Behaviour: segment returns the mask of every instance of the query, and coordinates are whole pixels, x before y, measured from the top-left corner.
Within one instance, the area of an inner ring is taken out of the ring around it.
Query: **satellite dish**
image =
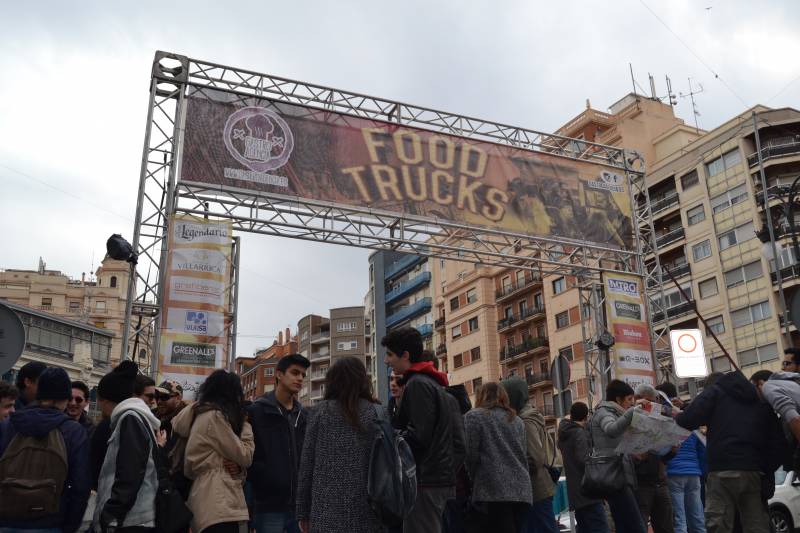
[[[0,302],[0,375],[4,374],[10,370],[19,359],[25,347],[26,335],[24,326],[18,315],[11,308]]]

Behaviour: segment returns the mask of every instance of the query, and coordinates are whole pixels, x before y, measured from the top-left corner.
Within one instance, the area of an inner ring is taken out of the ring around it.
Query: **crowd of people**
[[[308,409],[297,400],[311,362],[295,353],[278,360],[274,389],[252,403],[246,402],[238,375],[218,369],[206,378],[193,402],[184,401],[181,385],[170,380],[157,385],[132,362],[124,361],[101,379],[96,390],[101,419],[96,423],[88,417],[89,388],[60,369],[32,361],[20,369],[15,386],[0,381],[0,533],[110,532],[281,533],[327,533],[558,532],[552,501],[560,477],[564,478],[578,533],[644,533],[769,532],[767,502],[774,492],[774,473],[778,468],[797,469],[800,421],[800,350],[787,350],[782,372],[758,371],[749,380],[740,372],[708,375],[703,391],[688,404],[681,401],[673,384],[631,386],[612,379],[592,413],[585,403],[575,402],[553,437],[547,432],[544,415],[529,401],[527,381],[515,376],[478,386],[473,407],[463,385],[451,386],[417,331],[409,327],[392,331],[382,340],[391,374],[389,403],[384,406],[375,398],[365,366],[358,358],[341,357],[328,369],[324,399]],[[372,486],[375,444],[381,421],[387,421],[413,454],[416,498],[407,512],[390,520],[376,511]],[[639,410],[662,413],[692,433],[675,446],[634,455],[619,455],[616,450]],[[606,494],[589,494],[582,488],[590,458],[613,457],[622,465],[622,487]],[[187,523],[177,523],[184,508]]]

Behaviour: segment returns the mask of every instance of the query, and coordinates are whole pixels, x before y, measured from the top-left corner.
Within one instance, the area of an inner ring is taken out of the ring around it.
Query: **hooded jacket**
[[[404,374],[403,380],[405,385],[401,402],[397,412],[396,425],[411,448],[415,459],[417,470],[417,479],[419,487],[446,487],[455,485],[456,467],[453,448],[454,411],[445,388],[448,384],[446,375],[436,370],[431,362],[414,363]]]
[[[624,432],[631,424],[635,408],[624,409],[614,401],[602,401],[598,405],[589,424],[590,437],[593,443],[594,452],[600,455],[616,455],[616,449],[620,442]],[[623,461],[627,484],[632,487],[636,487],[636,475],[631,456],[625,455]]]
[[[249,469],[248,477],[253,489],[254,513],[279,512],[294,512],[296,500],[297,478],[306,428],[307,416],[300,403],[295,399],[290,411],[278,402],[273,390],[254,402],[248,409],[248,413],[254,436],[255,448],[252,464]]]
[[[180,436],[188,439],[185,450],[184,473],[188,478],[194,480],[188,499],[188,505],[193,514],[192,530],[200,532],[212,525],[220,523],[247,521],[249,517],[243,486],[246,470],[251,464],[255,445],[251,425],[245,421],[240,436],[236,434],[220,410],[209,410],[195,415],[193,408],[187,408],[173,419],[173,431]],[[225,459],[232,461],[242,468],[242,473],[234,478],[226,470],[223,463]]]
[[[94,523],[95,531],[104,531],[110,524],[119,527],[154,527],[155,515],[155,498],[158,485],[157,473],[153,455],[153,448],[155,444],[155,432],[159,430],[161,423],[142,400],[134,397],[120,402],[112,412],[110,420],[112,433],[99,478]]]
[[[12,413],[10,418],[0,423],[0,456],[4,453],[13,438],[18,434],[30,436],[46,436],[53,428],[58,428],[64,439],[67,454],[68,474],[62,495],[58,514],[43,517],[33,522],[29,521],[24,523],[0,522],[0,527],[37,529],[60,528],[66,533],[74,533],[81,524],[90,491],[90,480],[88,458],[88,441],[86,432],[79,424],[57,409],[30,404],[26,409]]]
[[[543,415],[534,407],[530,405],[528,398],[528,388],[526,380],[516,377],[511,377],[501,382],[509,397],[510,404],[524,423],[526,439],[525,443],[527,466],[532,486],[532,499],[534,503],[553,496],[555,492],[555,486],[547,468],[555,459],[556,452],[554,448],[555,444],[548,437],[545,427],[545,420]]]
[[[779,422],[774,412],[766,402],[761,401],[754,386],[739,372],[731,372],[720,378],[714,385],[702,391],[686,409],[676,417],[677,424],[692,431],[703,425],[707,425],[708,457],[708,468],[710,472],[728,470],[761,471],[768,475],[774,472],[781,463],[785,441]]]
[[[570,509],[574,510],[598,503],[602,501],[584,497],[580,490],[585,468],[585,462],[591,452],[591,447],[588,433],[584,427],[566,418],[561,420],[558,430],[558,447],[561,452],[567,485],[568,498]]]
[[[800,382],[800,374],[788,372],[776,372],[770,378],[762,387],[762,392],[765,399],[780,416],[784,423],[788,424],[794,419],[800,416]]]

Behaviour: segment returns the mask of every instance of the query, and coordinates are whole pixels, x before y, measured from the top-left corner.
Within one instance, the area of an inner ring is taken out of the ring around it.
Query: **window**
[[[664,293],[665,302],[664,305],[667,309],[678,306],[686,302],[681,293],[676,289]],[[692,298],[692,288],[690,282],[680,286],[687,294],[690,299]],[[660,301],[660,297],[656,296],[656,301]]]
[[[698,174],[696,170],[694,170],[689,173],[685,175],[680,178],[681,182],[682,190],[686,190],[699,183]]]
[[[450,307],[451,311],[456,311],[459,307],[459,297],[455,297],[450,299]]]
[[[707,298],[718,294],[718,289],[717,280],[715,276],[706,280],[699,282],[698,287],[701,299]]]
[[[352,341],[343,341],[337,342],[337,349],[341,351],[347,351],[356,350],[358,346],[358,342],[356,339]]]
[[[511,287],[511,282],[510,277],[506,276],[506,277],[502,278],[501,283],[503,292],[505,293],[509,291]]]
[[[523,271],[517,271],[516,274],[516,281],[518,286],[523,286],[525,283],[525,272]]]
[[[473,392],[474,390],[477,394],[477,390],[482,386],[482,377],[479,377],[472,380],[472,384]]]
[[[510,306],[509,306],[504,309],[504,318],[506,319],[510,319],[513,315],[513,308]]]
[[[572,346],[567,346],[569,347],[561,348],[559,351],[559,355],[567,358],[567,360],[572,361],[574,357],[573,352]]]
[[[552,281],[553,293],[557,295],[565,291],[566,289],[566,279],[562,277]]]
[[[720,250],[724,250],[732,246],[746,241],[755,237],[754,226],[752,222],[747,223],[721,235],[719,239]]]
[[[704,206],[701,204],[691,209],[687,210],[687,225],[692,226],[706,219],[705,218]]]
[[[543,309],[544,307],[543,301],[543,297],[541,293],[536,293],[533,298],[534,307],[537,309]]]
[[[539,371],[541,374],[545,374],[549,373],[549,363],[548,359],[544,358],[539,360]]]
[[[469,332],[472,332],[478,330],[478,317],[473,317],[468,320],[468,328]]]
[[[725,210],[733,205],[740,203],[747,198],[746,184],[742,184],[719,195],[711,199],[712,212],[716,214]]]
[[[356,321],[342,321],[337,323],[337,332],[347,332],[356,330]]]
[[[738,354],[738,358],[741,366],[749,366],[774,360],[778,358],[777,344],[774,343],[747,350],[741,351]]]
[[[481,355],[480,346],[477,346],[470,351],[470,357],[472,362],[478,361],[481,360]]]
[[[763,273],[761,263],[760,261],[755,261],[728,271],[724,273],[725,280],[727,288],[731,288],[748,282],[761,277]]]
[[[51,307],[52,305],[52,298],[47,297],[43,297],[41,300],[41,306],[47,308]]]
[[[112,276],[110,279],[110,287],[112,288],[116,288],[117,286],[117,278],[116,276]]]
[[[705,240],[693,246],[692,249],[693,261],[697,262],[703,259],[711,256],[711,249],[710,240]]]
[[[526,300],[523,300],[518,303],[520,317],[523,317],[526,313],[528,308]]]
[[[531,363],[527,363],[524,367],[524,372],[525,376],[532,376],[533,374],[533,364]]]
[[[730,362],[726,356],[720,356],[711,358],[711,368],[713,372],[727,372],[731,370]]]
[[[104,301],[96,301],[95,306],[96,310],[100,311],[104,311],[106,308],[106,302]]]
[[[713,160],[705,165],[707,174],[709,177],[717,174],[736,165],[742,160],[738,149],[734,149],[718,158]]]
[[[733,327],[738,327],[750,324],[771,317],[771,312],[768,301],[765,301],[740,309],[731,312],[731,318]]]
[[[272,377],[274,374],[274,368],[272,367],[268,367],[264,369],[264,376],[267,377]]]
[[[459,368],[463,366],[463,358],[462,354],[458,354],[454,356],[453,363],[454,368]]]
[[[717,334],[721,334],[725,332],[724,320],[722,316],[720,315],[711,318],[707,320],[707,330],[706,335],[710,336],[710,332]]]
[[[80,302],[72,301],[70,302],[69,303],[69,309],[72,310],[76,310],[80,309]]]
[[[477,292],[475,288],[472,288],[466,292],[466,296],[467,304],[471,304],[477,302]]]
[[[459,325],[452,328],[451,331],[452,338],[455,339],[461,336],[461,326]]]
[[[569,325],[569,317],[568,310],[560,313],[556,314],[555,318],[556,322],[556,328],[558,329],[566,327]]]

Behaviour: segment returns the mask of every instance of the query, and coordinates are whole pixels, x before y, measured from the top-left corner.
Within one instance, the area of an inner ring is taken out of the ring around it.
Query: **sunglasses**
[[[85,399],[82,397],[77,396],[73,396],[71,400],[77,404],[81,404],[84,403]]]

